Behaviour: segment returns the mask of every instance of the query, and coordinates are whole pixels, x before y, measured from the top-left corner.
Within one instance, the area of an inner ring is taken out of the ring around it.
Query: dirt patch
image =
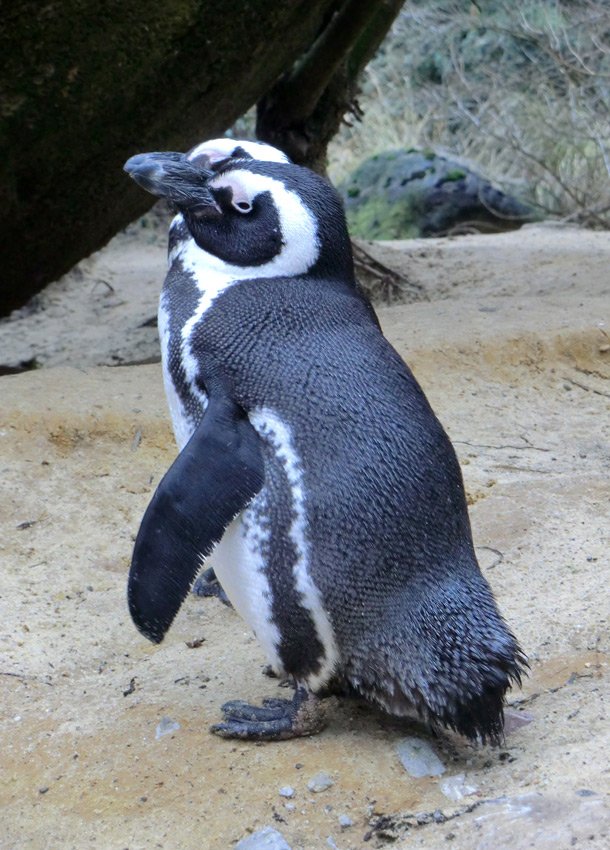
[[[353,702],[330,702],[328,729],[316,738],[264,745],[226,742],[207,733],[225,699],[254,699],[287,693],[261,674],[265,659],[238,615],[215,600],[188,599],[163,645],[153,648],[132,627],[125,603],[126,576],[135,533],[153,490],[176,454],[158,365],[104,368],[121,349],[124,361],[154,357],[156,329],[139,328],[154,339],[131,348],[123,341],[153,314],[163,270],[163,247],[134,231],[94,258],[79,284],[79,309],[68,280],[55,285],[54,305],[1,326],[4,354],[58,366],[0,379],[2,402],[0,433],[1,507],[0,684],[3,694],[0,844],[9,848],[188,848],[225,849],[250,832],[273,825],[294,848],[409,846],[476,848],[569,846],[608,846],[609,686],[608,510],[610,459],[610,375],[607,236],[579,231],[538,228],[518,233],[411,244],[405,257],[412,274],[424,275],[428,301],[379,308],[384,331],[411,365],[455,444],[463,467],[479,559],[504,612],[530,657],[531,676],[510,698],[513,730],[500,751],[472,747],[451,736],[430,740],[451,776],[462,773],[475,791],[459,802],[443,795],[439,778],[411,779],[398,760],[395,744],[406,735],[429,737],[425,731]],[[307,781],[319,771],[329,772],[334,785],[318,795],[307,790]],[[162,717],[176,720],[180,729],[156,739]],[[104,268],[115,291],[94,285]],[[112,316],[99,335],[88,335],[104,315]],[[122,298],[128,305],[103,308],[105,298]],[[150,289],[149,304],[140,301],[140,287]],[[278,794],[285,785],[295,789],[291,799]],[[342,828],[339,816],[347,815],[355,825]],[[204,637],[197,649],[185,644]]]

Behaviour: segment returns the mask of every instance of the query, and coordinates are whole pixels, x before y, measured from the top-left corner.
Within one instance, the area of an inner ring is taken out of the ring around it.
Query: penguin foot
[[[202,597],[216,597],[228,607],[232,607],[231,603],[215,574],[214,569],[211,567],[201,573],[195,582],[192,592],[196,595]]]
[[[303,687],[298,687],[292,700],[273,698],[264,699],[262,706],[254,706],[242,700],[235,700],[225,703],[221,708],[225,721],[212,726],[210,730],[221,737],[257,740],[283,740],[296,737],[313,735],[321,731],[326,724],[324,714],[320,707],[320,701],[317,696]]]

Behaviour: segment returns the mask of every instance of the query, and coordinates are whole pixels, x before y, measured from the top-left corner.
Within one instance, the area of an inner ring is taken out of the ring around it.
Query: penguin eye
[[[234,208],[240,212],[245,214],[252,210],[252,204],[246,201],[239,201],[234,204]]]

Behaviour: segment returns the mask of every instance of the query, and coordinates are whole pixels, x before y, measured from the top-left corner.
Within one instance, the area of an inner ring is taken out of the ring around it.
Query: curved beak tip
[[[172,152],[154,152],[133,155],[123,165],[124,170],[139,186],[158,197],[162,197],[178,205],[182,204],[189,207],[214,206],[214,201],[207,186],[207,182],[213,173],[189,163],[184,154]]]
[[[136,169],[140,167],[146,157],[146,154],[138,154],[129,158],[125,163],[123,167],[126,172],[130,174]]]

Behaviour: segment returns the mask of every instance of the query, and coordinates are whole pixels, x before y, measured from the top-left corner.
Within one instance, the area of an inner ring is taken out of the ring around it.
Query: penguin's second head
[[[341,200],[331,185],[316,173],[291,163],[282,153],[267,145],[229,140],[215,140],[197,146],[189,154],[163,153],[140,154],[128,160],[124,168],[139,185],[156,195],[167,198],[179,212],[191,237],[208,258],[216,258],[226,266],[262,271],[264,266],[265,276],[293,276],[305,273],[353,281],[353,267],[350,244]]]

